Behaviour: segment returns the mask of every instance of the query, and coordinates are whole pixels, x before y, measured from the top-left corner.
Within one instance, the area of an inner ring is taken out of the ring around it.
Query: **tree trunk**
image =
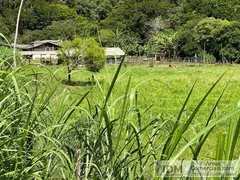
[[[71,69],[68,65],[68,82],[71,82]]]

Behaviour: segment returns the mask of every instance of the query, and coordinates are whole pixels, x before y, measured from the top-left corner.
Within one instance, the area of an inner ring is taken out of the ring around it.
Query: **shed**
[[[106,62],[107,63],[120,63],[122,59],[125,54],[125,52],[121,49],[118,47],[107,47],[106,49],[105,47],[105,52],[107,57]]]

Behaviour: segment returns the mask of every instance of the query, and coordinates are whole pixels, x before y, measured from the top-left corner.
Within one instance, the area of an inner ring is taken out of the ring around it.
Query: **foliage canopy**
[[[196,54],[200,55],[203,50],[212,55],[218,60],[223,59],[232,61],[236,59],[239,54],[239,38],[233,38],[238,35],[239,27],[237,24],[240,19],[240,4],[239,0],[224,1],[208,0],[196,0],[192,1],[186,0],[100,0],[93,1],[87,0],[68,0],[64,1],[58,0],[26,0],[24,4],[20,25],[20,43],[28,43],[37,40],[49,39],[72,40],[76,37],[80,37],[84,39],[93,38],[104,46],[118,46],[125,50],[127,54],[136,55],[148,54],[154,51],[165,51],[157,42],[156,46],[151,43],[157,34],[160,35],[168,31],[173,31],[176,33],[171,46],[175,49],[170,56],[192,56]],[[4,33],[10,39],[13,37],[17,12],[21,0],[11,1],[0,1],[0,32]],[[221,25],[229,23],[229,27]]]

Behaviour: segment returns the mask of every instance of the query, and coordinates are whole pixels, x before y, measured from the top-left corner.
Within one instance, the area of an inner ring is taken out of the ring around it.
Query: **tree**
[[[224,21],[224,23],[217,29],[214,32],[213,52],[215,56],[219,59],[225,60],[229,60],[231,62],[237,60],[239,60],[240,48],[240,22],[234,21],[230,22],[228,21]]]
[[[71,41],[67,40],[65,41],[61,44],[61,48],[59,50],[59,56],[67,65],[68,78],[68,82],[71,82],[71,72],[80,64],[81,64],[85,63],[88,70],[91,71],[98,72],[102,67],[103,69],[104,63],[106,58],[104,49],[100,47],[98,43],[92,38],[87,38],[89,39],[84,40],[78,37]]]
[[[88,18],[89,20],[94,21],[99,21],[105,19],[108,15],[109,12],[111,12],[112,8],[116,5],[117,1],[118,0],[93,0],[95,1],[89,0],[66,0],[65,3],[67,5],[70,7],[75,9],[78,14]]]
[[[58,39],[63,41],[68,40],[72,40],[76,37],[80,36],[81,37],[86,38],[90,36],[97,36],[97,25],[88,21],[86,18],[79,16],[76,17],[72,19],[54,21],[48,26],[40,30],[37,29],[32,31],[30,30],[25,30],[20,38],[21,42],[24,43],[29,43],[36,40],[53,39]]]
[[[74,25],[71,20],[65,20],[61,21],[53,21],[51,25],[43,29],[44,35],[45,35],[45,39],[53,39],[66,40],[70,40],[74,39],[75,36],[76,38],[76,27]],[[73,24],[72,26],[69,25]]]
[[[211,56],[214,46],[214,42],[213,42],[215,38],[214,33],[223,23],[224,21],[220,19],[216,19],[213,17],[209,17],[211,18],[205,18],[200,21],[193,29],[193,38],[196,43],[198,43],[200,51],[194,53],[201,54],[201,51],[205,53],[203,54],[210,53]],[[205,59],[205,56],[202,57]],[[225,21],[227,21],[226,19]]]
[[[220,27],[224,21],[220,19],[216,19],[213,17],[209,17],[211,18],[206,18],[202,19],[199,23],[197,23],[193,30],[195,30],[194,31],[193,35],[196,41],[199,42],[213,41],[214,35],[214,31]]]
[[[162,51],[164,52],[166,57],[175,56],[176,54],[176,47],[177,47],[175,39],[176,34],[177,33],[172,30],[173,29],[170,29],[154,34],[150,40],[151,44],[156,48],[153,48],[157,51]]]
[[[111,28],[113,29],[117,27],[117,28],[122,29],[125,31],[127,31],[132,34],[134,33],[138,36],[144,41],[146,41],[147,36],[149,32],[148,31],[148,23],[150,20],[155,18],[160,15],[165,16],[169,8],[173,7],[172,6],[169,2],[163,2],[159,3],[159,0],[143,0],[139,1],[135,0],[123,0],[125,1],[120,1],[116,7],[110,12],[108,16],[105,20],[101,22],[105,29],[106,28]]]
[[[72,41],[67,40],[61,43],[61,48],[59,49],[59,53],[60,59],[64,61],[65,62],[67,66],[68,82],[71,82],[71,72],[76,68],[78,64],[82,63],[82,58],[83,54],[82,50],[83,46],[83,40],[80,38],[76,38]]]
[[[83,52],[83,57],[85,61],[86,67],[89,71],[98,72],[99,72],[99,70],[103,68],[105,61],[106,57],[104,49],[100,47],[98,43],[93,38],[89,38],[84,41]]]
[[[44,0],[35,0],[33,4],[31,6],[26,4],[23,8],[24,14],[23,12],[20,22],[22,32],[25,29],[35,30],[36,29],[42,29],[50,25],[54,21],[66,20],[71,19],[77,16],[76,12],[72,9],[64,5],[59,4],[49,3]]]
[[[240,2],[238,1],[228,1],[210,0],[187,0],[183,2],[183,6],[184,10],[185,13],[189,12],[193,12],[203,14],[207,16],[208,17],[213,17],[221,19],[233,20],[238,16],[239,18],[239,12],[237,12],[238,7],[237,6]]]
[[[166,29],[170,28],[170,25],[169,20],[162,19],[164,18],[161,16],[159,16],[155,18],[151,20],[149,20],[151,21],[147,23],[149,26],[151,34],[155,34]]]
[[[194,30],[195,25],[201,20],[199,19],[196,19],[189,21],[185,24],[177,31],[176,36],[176,40],[178,43],[178,47],[179,55],[183,57],[188,56],[193,56],[197,53],[202,51],[201,47],[197,41],[195,40],[193,36]]]
[[[99,30],[99,33],[101,44],[103,47],[109,47],[113,46],[114,34],[112,30],[110,29],[103,29]]]

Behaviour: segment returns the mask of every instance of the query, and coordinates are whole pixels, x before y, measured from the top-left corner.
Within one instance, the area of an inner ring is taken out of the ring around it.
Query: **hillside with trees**
[[[72,40],[76,37],[80,37],[84,39],[92,37],[101,45],[111,47],[118,46],[124,49],[130,55],[148,55],[153,52],[158,52],[162,51],[169,57],[174,57],[178,56],[182,57],[198,55],[200,58],[205,54],[209,59],[221,61],[223,60],[234,61],[238,60],[239,56],[240,42],[240,4],[239,0],[229,0],[225,1],[213,0],[196,0],[192,1],[188,0],[97,0],[93,1],[87,0],[25,0],[23,7],[20,21],[19,38],[18,43],[28,43],[37,40],[51,39],[66,40]],[[0,1],[0,31],[12,41],[14,34],[17,14],[20,3],[20,0]]]

